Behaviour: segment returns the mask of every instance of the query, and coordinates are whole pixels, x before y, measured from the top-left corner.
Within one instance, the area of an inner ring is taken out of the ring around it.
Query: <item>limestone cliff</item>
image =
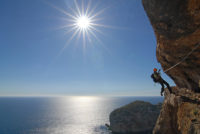
[[[190,89],[197,92],[200,92],[200,50],[200,46],[197,47],[199,43],[200,43],[200,0],[142,0],[144,8],[149,18],[154,30],[157,40],[157,48],[156,52],[157,56],[157,60],[161,63],[163,70],[166,70],[180,61],[189,53],[196,47],[193,53],[186,58],[182,63],[170,70],[166,72],[174,81],[179,88],[185,88]]]
[[[166,73],[168,75],[173,79],[177,86],[173,88],[174,94],[165,93],[165,97],[161,111],[154,129],[153,134],[200,134],[200,94],[197,92],[200,92],[200,0],[142,0],[144,8],[151,23],[155,33],[157,40],[157,47],[156,51],[157,59],[160,63],[164,71],[167,70]],[[178,65],[169,70],[168,69],[172,67],[177,64]]]

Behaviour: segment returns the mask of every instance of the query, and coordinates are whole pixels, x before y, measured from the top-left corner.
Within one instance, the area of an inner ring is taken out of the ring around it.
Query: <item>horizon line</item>
[[[0,97],[161,97],[163,96],[155,95],[0,95]]]

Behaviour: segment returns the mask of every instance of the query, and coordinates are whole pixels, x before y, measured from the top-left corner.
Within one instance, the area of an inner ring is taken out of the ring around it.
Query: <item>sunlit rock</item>
[[[166,72],[174,81],[179,88],[187,88],[188,90],[192,90],[196,92],[200,92],[200,88],[199,84],[200,78],[200,45],[198,45],[200,42],[200,0],[142,0],[144,8],[151,23],[155,33],[157,40],[157,50],[156,48],[157,59],[160,63],[163,69],[166,70],[181,61],[185,58],[185,60],[179,64],[175,67]],[[186,58],[185,57],[189,54],[191,54]]]
[[[168,94],[170,93],[166,90],[165,94],[165,98],[162,107],[161,111],[152,134],[200,134],[200,102],[198,99],[200,95],[199,93],[186,93],[186,89],[177,89],[177,87],[172,87],[174,94]]]

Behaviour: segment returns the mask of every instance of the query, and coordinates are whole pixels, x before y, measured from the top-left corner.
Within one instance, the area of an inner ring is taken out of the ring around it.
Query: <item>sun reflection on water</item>
[[[101,98],[94,96],[73,96],[72,99],[76,102],[80,102],[84,103],[93,102]]]
[[[60,123],[61,124],[56,130],[55,128],[53,132],[56,133],[56,131],[60,131],[62,133],[71,134],[75,133],[76,134],[97,134],[102,133],[99,127],[105,124],[107,120],[102,119],[102,117],[106,117],[104,118],[107,119],[109,118],[105,116],[105,110],[101,110],[103,109],[102,98],[93,96],[73,96],[71,97],[63,97],[63,98],[59,100],[57,107],[58,107],[58,113],[57,113],[59,117],[62,117],[62,119]],[[108,133],[103,133],[106,134]]]

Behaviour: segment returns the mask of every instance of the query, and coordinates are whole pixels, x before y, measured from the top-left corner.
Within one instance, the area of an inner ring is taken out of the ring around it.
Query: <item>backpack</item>
[[[151,77],[155,83],[159,81],[155,78],[154,73],[151,75]]]

